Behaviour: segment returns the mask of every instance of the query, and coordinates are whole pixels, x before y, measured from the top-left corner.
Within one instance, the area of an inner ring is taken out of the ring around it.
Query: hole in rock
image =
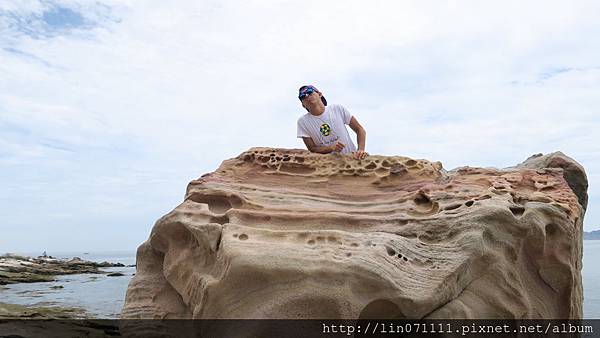
[[[219,216],[211,217],[211,222],[213,223],[217,223],[222,225],[226,223],[229,223],[229,217],[226,215],[222,215],[224,216]]]
[[[405,261],[408,261],[408,258],[407,257],[403,257],[401,258]]]
[[[545,231],[547,236],[552,236],[556,234],[557,230],[557,226],[554,224],[548,224],[547,226],[546,224]]]
[[[374,169],[378,166],[373,162],[370,163],[370,164],[365,167],[365,169]]]
[[[466,202],[465,201],[465,205],[469,207],[473,205],[474,203],[475,202],[471,200]]]
[[[400,309],[395,303],[386,299],[378,299],[373,301],[366,305],[364,309],[360,312],[359,319],[398,319],[405,318]]]
[[[392,167],[391,166],[391,165],[389,161],[385,160],[382,162],[382,166],[386,168]]]
[[[248,235],[244,234],[240,234],[238,238],[240,240],[246,240],[248,239]]]
[[[510,206],[509,208],[511,212],[512,212],[514,216],[522,216],[525,210],[525,208],[521,206]]]
[[[420,193],[415,197],[414,202],[415,204],[421,206],[431,206],[432,204],[432,203],[429,197],[423,193]]]
[[[352,256],[352,254],[350,253],[346,253],[347,258],[348,257]]]
[[[315,241],[311,239],[311,240],[308,241],[307,244],[312,245],[316,244],[315,243]]]
[[[390,256],[394,256],[396,254],[395,250],[387,246],[386,245],[386,250],[388,255]]]
[[[303,163],[304,162],[304,158],[302,157],[295,157],[294,160],[299,163]]]
[[[350,246],[354,247],[358,247],[358,244],[356,243],[351,243]]]
[[[221,214],[232,208],[239,208],[242,204],[241,198],[234,196],[205,195],[197,193],[191,195],[188,199],[198,203],[203,203],[208,204],[209,209],[211,212]]]
[[[417,163],[416,161],[411,159],[411,160],[406,161],[405,164],[409,166],[412,166],[416,164]]]
[[[449,205],[444,208],[444,210],[453,210],[458,208],[462,205],[460,204],[451,204],[453,205]]]
[[[390,169],[390,174],[401,175],[402,175],[408,172],[405,166],[399,163],[395,163],[397,164],[392,165]]]

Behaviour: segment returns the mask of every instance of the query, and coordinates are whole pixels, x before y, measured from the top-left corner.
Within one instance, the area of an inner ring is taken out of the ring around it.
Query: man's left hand
[[[362,150],[357,150],[359,151],[353,152],[355,160],[356,159],[364,159],[365,157],[369,155],[366,151]]]

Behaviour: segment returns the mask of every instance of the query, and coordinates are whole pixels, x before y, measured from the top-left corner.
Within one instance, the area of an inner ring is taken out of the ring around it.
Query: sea
[[[122,272],[124,276],[109,277],[104,274],[83,274],[59,276],[55,282],[33,283],[24,283],[0,286],[0,302],[15,304],[37,306],[55,306],[84,308],[90,317],[113,319],[118,318],[123,305],[128,284],[135,273],[135,267],[115,267],[102,269],[111,272]],[[584,293],[584,319],[600,319],[600,288],[597,287],[600,283],[600,240],[585,240],[582,272]],[[83,259],[98,262],[105,261],[127,265],[135,265],[135,251],[113,251],[111,252],[48,252],[48,254],[58,258],[66,258],[79,257]],[[41,253],[19,253],[37,257]],[[61,285],[63,288],[54,288]]]
[[[55,282],[29,283],[22,283],[0,286],[0,302],[20,305],[53,307],[51,306],[83,308],[91,318],[118,319],[123,306],[128,283],[135,273],[135,267],[112,267],[100,269],[109,272],[120,272],[124,276],[108,276],[104,274],[79,274],[58,276]],[[106,261],[113,263],[121,263],[125,265],[135,265],[135,251],[80,252],[47,252],[47,254],[55,258],[64,258],[69,259],[75,257],[100,263]],[[43,253],[19,252],[18,254],[35,257]]]

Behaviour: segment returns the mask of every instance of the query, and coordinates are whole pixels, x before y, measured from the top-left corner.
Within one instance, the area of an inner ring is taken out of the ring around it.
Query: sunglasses
[[[304,89],[298,96],[301,101],[303,99],[317,90],[313,89],[315,88],[309,87],[305,89]]]

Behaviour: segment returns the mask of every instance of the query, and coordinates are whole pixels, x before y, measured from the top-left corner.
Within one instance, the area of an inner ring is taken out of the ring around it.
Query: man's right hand
[[[331,147],[331,151],[334,152],[334,151],[341,152],[342,150],[345,146],[346,145],[339,141],[338,141],[333,145]]]

